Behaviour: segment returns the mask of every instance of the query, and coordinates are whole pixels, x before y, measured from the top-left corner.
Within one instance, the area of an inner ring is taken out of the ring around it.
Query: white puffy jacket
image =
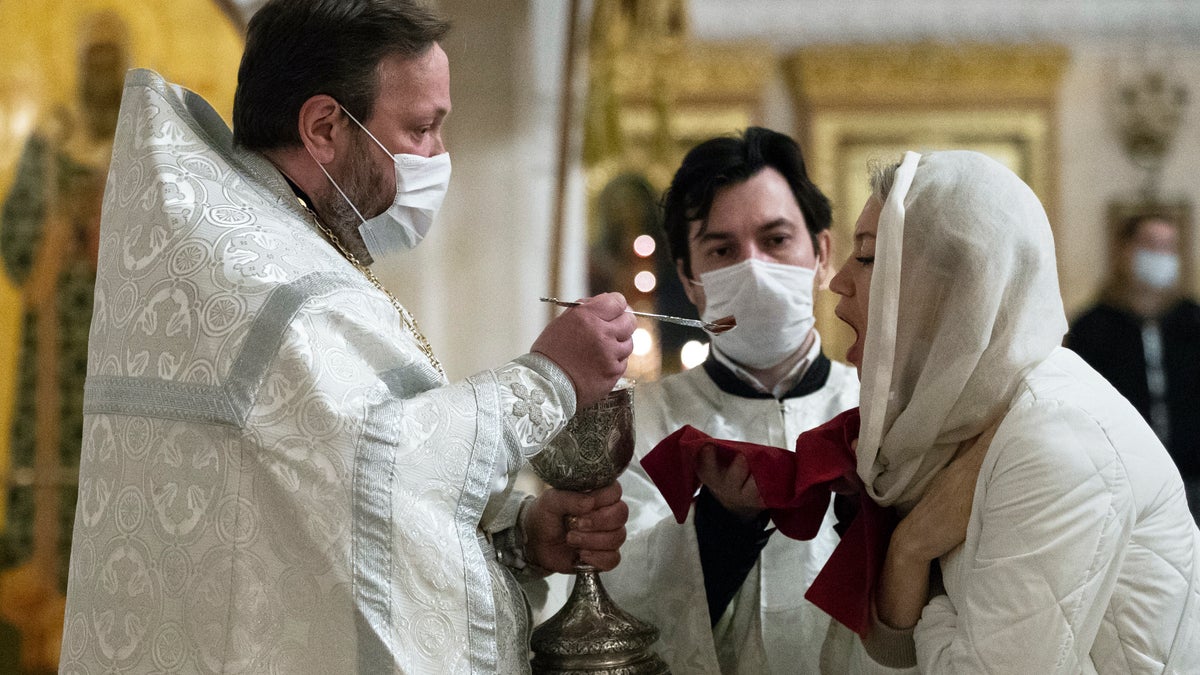
[[[981,470],[965,543],[940,561],[946,593],[928,603],[914,632],[919,673],[1200,673],[1200,534],[1188,511],[1182,481],[1168,454],[1134,408],[1074,353],[1060,348],[1026,375],[994,437]],[[875,664],[859,647],[847,670],[853,672],[902,672]]]

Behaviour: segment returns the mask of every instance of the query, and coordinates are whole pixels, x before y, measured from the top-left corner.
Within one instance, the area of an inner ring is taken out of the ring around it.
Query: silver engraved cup
[[[661,675],[669,673],[668,666],[649,648],[658,638],[657,628],[619,609],[604,590],[596,567],[576,562],[576,583],[569,598],[561,610],[534,630],[531,641],[534,656],[530,664],[536,675]],[[633,405],[633,382],[623,380],[600,402],[580,411],[531,463],[536,473],[551,486],[562,490],[587,491],[609,485],[623,472],[633,457],[634,445]]]

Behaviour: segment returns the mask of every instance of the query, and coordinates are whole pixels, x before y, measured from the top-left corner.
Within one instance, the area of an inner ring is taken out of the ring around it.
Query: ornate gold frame
[[[99,162],[98,175],[102,176],[107,162],[108,144],[68,133],[61,120],[70,120],[80,129],[79,99],[80,56],[88,30],[100,30],[105,40],[127,46],[132,66],[153,67],[170,79],[198,92],[228,117],[236,85],[236,72],[242,49],[244,22],[229,0],[174,0],[168,3],[146,0],[57,0],[49,2],[0,3],[0,206],[7,204],[31,136],[38,135],[52,148],[47,157],[69,157],[76,166],[87,160]],[[60,197],[52,179],[38,178],[46,196],[32,272],[23,280],[12,279],[7,266],[0,266],[0,495],[0,533],[12,524],[5,511],[10,488],[34,486],[33,552],[18,564],[0,571],[0,620],[20,633],[23,670],[41,672],[55,669],[61,638],[63,597],[58,587],[60,570],[68,564],[57,547],[63,521],[59,490],[73,485],[78,467],[62,460],[56,438],[60,420],[40,414],[61,408],[53,395],[48,406],[41,392],[57,393],[56,386],[35,385],[35,436],[38,440],[35,464],[13,468],[11,442],[18,397],[25,313],[32,307],[57,307],[40,303],[55,290],[59,261],[67,256],[61,248],[47,244],[73,224],[70,207],[80,202]],[[58,346],[57,335],[44,330],[35,337],[43,345]],[[40,358],[41,372],[58,372],[52,359]],[[119,21],[91,21],[109,13]],[[86,328],[90,315],[73,317]]]
[[[909,44],[823,46],[801,49],[786,60],[784,65],[798,113],[798,130],[812,179],[825,190],[834,205],[833,252],[835,268],[849,252],[855,221],[869,193],[866,181],[868,160],[898,160],[903,151],[961,148],[980,150],[1007,164],[1036,191],[1054,224],[1057,205],[1057,137],[1055,115],[1057,88],[1067,60],[1066,48],[1054,45],[945,44],[928,42]],[[825,290],[817,295],[817,323],[829,354],[840,357],[853,339],[853,333],[832,314],[837,297]]]
[[[720,44],[697,43],[684,40],[674,44],[638,46],[609,55],[610,63],[591,65],[594,72],[612,68],[611,88],[603,93],[592,92],[589,114],[613,115],[618,137],[597,141],[589,140],[587,175],[589,206],[612,177],[631,171],[643,173],[658,190],[665,189],[684,154],[696,144],[714,136],[737,131],[758,122],[762,93],[775,65],[768,48],[752,43]],[[609,109],[597,112],[596,105],[604,105]]]

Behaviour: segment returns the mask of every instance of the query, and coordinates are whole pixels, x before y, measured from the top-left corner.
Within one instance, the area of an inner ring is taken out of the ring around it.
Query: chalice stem
[[[589,603],[600,611],[601,615],[610,615],[616,612],[624,612],[617,608],[604,588],[599,575],[599,571],[596,567],[583,563],[577,562],[574,566],[576,573],[576,580],[568,604],[575,600]]]
[[[597,568],[576,560],[576,583],[567,602],[557,613],[534,630],[531,638],[532,670],[535,675],[668,675],[668,666],[649,648],[658,638],[658,629],[618,608],[601,584]],[[556,489],[586,492],[612,483],[628,465],[634,454],[633,393],[632,382],[620,383],[599,403],[579,411],[567,424],[530,462],[536,473]],[[570,531],[574,516],[568,516],[564,526]]]
[[[655,627],[627,613],[616,605],[603,587],[597,567],[576,562],[576,580],[570,596],[561,610],[534,631],[531,642],[534,655],[531,665],[535,675],[669,675],[669,668],[649,647],[657,640],[658,631]]]

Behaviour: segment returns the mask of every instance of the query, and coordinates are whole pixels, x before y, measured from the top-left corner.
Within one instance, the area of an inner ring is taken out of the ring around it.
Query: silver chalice
[[[536,675],[661,675],[670,673],[668,667],[649,647],[659,638],[657,628],[619,609],[605,591],[595,567],[577,562],[575,585],[569,598],[561,610],[534,630],[531,640],[534,657],[530,663]],[[562,490],[587,491],[608,485],[623,472],[632,458],[634,449],[633,402],[633,382],[623,380],[599,403],[579,411],[564,428],[531,462],[534,471],[551,486]]]

